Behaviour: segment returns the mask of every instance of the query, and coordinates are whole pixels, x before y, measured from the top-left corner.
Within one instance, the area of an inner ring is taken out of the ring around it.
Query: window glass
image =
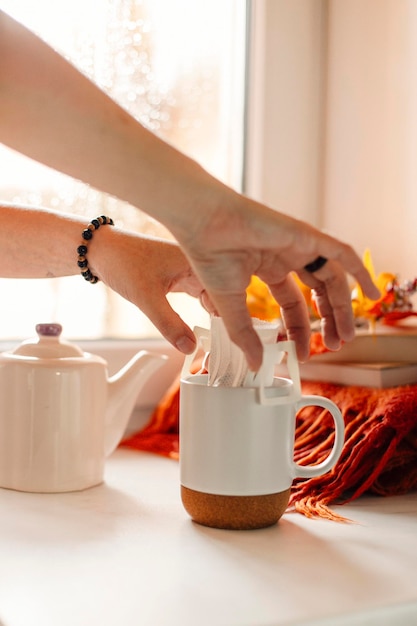
[[[197,160],[208,170],[225,182],[239,190],[242,179],[246,8],[246,0],[101,0],[72,0],[64,3],[51,0],[1,0],[0,7],[33,30],[70,60],[147,127]],[[149,321],[132,305],[100,283],[93,286],[76,276],[50,280],[0,279],[2,339],[31,335],[37,322],[56,320],[63,324],[66,336],[84,338],[108,336],[128,337],[157,336],[157,332]],[[87,221],[101,213],[111,215],[119,225],[150,234],[170,236],[156,221],[133,207],[15,153],[0,144],[0,196],[2,200],[46,207],[84,215]],[[206,316],[197,302],[186,296],[174,294],[169,299],[189,324],[200,323]]]

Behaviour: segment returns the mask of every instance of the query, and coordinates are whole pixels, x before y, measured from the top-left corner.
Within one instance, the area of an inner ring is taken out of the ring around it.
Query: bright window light
[[[197,160],[210,172],[235,188],[240,189],[242,179],[246,10],[246,0],[101,0],[74,0],[67,2],[52,0],[2,0],[1,8],[33,30],[65,56],[147,127]],[[101,284],[93,288],[76,276],[50,280],[0,279],[2,339],[32,335],[35,324],[45,321],[57,321],[63,324],[66,336],[78,338],[159,336],[157,330],[135,307]],[[111,214],[119,225],[150,234],[170,236],[157,222],[135,208],[13,152],[0,144],[0,197],[3,201],[43,206],[57,210],[85,215],[87,220],[100,213]],[[169,300],[190,325],[199,324],[207,317],[197,301],[180,294],[173,294]]]

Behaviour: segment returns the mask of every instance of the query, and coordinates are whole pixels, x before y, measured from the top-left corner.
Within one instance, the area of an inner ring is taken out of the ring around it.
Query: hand
[[[236,194],[229,194],[219,209],[205,214],[204,219],[190,224],[189,234],[176,234],[218,313],[222,316],[231,338],[245,353],[249,366],[256,371],[262,363],[262,347],[253,327],[246,307],[245,291],[254,273],[268,284],[273,295],[282,308],[282,314],[288,337],[296,342],[298,358],[302,361],[308,359],[309,349],[310,325],[305,302],[301,292],[290,274],[294,270],[303,282],[313,289],[318,309],[322,319],[323,340],[329,349],[337,350],[343,341],[350,341],[355,335],[350,292],[346,272],[350,273],[358,282],[368,297],[378,299],[379,293],[368,272],[358,256],[350,246],[306,224]],[[312,274],[303,268],[319,256],[329,259],[322,268]]]
[[[173,242],[138,235],[134,233],[113,228],[101,231],[102,238],[100,245],[94,248],[92,244],[89,258],[93,263],[92,269],[108,286],[142,310],[168,341],[185,354],[191,353],[195,347],[195,338],[192,331],[172,308],[165,296],[170,292],[185,292],[204,301],[208,308],[212,308],[210,300],[193,272],[187,259],[177,244]],[[107,243],[103,241],[104,236],[110,237]]]

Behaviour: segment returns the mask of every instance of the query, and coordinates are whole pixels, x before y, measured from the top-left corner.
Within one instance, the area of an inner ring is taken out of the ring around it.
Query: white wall
[[[367,246],[371,249],[376,269],[398,272],[403,279],[417,276],[417,58],[417,0],[253,0],[254,11],[251,77],[253,82],[249,102],[249,149],[247,190],[249,194],[283,211],[307,220],[354,245],[360,255]]]
[[[321,201],[321,156],[323,137],[322,127],[323,57],[325,50],[325,0],[253,0],[252,49],[250,70],[248,162],[247,193],[282,211],[318,224]]]
[[[403,278],[411,278],[417,275],[417,6],[416,0],[331,0],[329,5],[328,87],[327,94],[326,161],[324,183],[325,224],[330,231],[355,243],[358,250],[370,247],[377,270],[389,270],[399,272]]]

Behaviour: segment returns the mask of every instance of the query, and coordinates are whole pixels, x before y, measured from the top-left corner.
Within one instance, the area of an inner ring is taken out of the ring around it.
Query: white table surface
[[[181,505],[179,493],[179,468],[177,462],[149,454],[119,449],[107,462],[105,484],[82,492],[52,495],[26,494],[0,489],[0,621],[3,626],[238,626],[272,626],[280,624],[377,625],[417,625],[417,494],[391,498],[366,497],[342,508],[342,513],[355,520],[355,524],[342,524],[321,520],[310,520],[298,514],[286,514],[276,527],[254,531],[225,531],[206,528],[192,523]]]

